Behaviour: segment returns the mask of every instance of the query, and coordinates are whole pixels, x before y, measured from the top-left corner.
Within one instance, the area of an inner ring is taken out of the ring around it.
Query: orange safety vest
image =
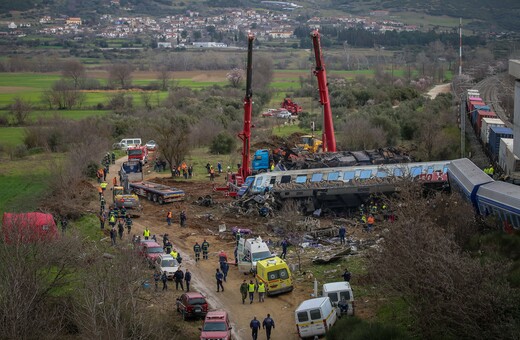
[[[368,224],[374,224],[374,217],[370,216],[367,220]]]
[[[172,218],[172,213],[170,210],[167,214],[167,218]]]
[[[113,179],[113,186],[117,186],[117,179],[115,176]]]

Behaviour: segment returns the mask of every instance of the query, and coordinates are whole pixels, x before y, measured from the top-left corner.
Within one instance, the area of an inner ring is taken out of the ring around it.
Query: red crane
[[[246,93],[244,99],[244,117],[243,130],[238,135],[243,142],[242,153],[242,161],[240,169],[238,170],[238,174],[242,177],[241,182],[247,177],[251,175],[252,171],[250,167],[250,142],[251,136],[252,104],[253,104],[252,97],[252,58],[253,42],[255,38],[251,32],[248,36],[248,52],[247,59],[246,82]],[[240,185],[243,183],[238,183],[236,184]]]
[[[316,62],[316,66],[313,72],[317,78],[320,98],[320,102],[323,107],[324,114],[322,144],[324,152],[336,152],[336,143],[334,131],[332,115],[329,98],[328,86],[325,67],[322,58],[320,42],[320,35],[317,29],[311,33]]]
[[[244,115],[243,130],[237,135],[243,141],[242,152],[242,162],[237,172],[235,173],[228,172],[226,179],[226,186],[222,187],[213,187],[213,191],[225,191],[227,196],[237,197],[237,193],[246,178],[252,174],[252,171],[250,162],[250,148],[252,112],[252,55],[254,36],[253,34],[248,34],[248,51],[246,77],[246,92],[243,103],[244,103]]]

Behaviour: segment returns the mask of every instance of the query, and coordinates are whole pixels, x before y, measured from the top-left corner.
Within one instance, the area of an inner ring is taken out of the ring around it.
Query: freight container
[[[467,107],[468,113],[469,115],[475,109],[475,105],[485,106],[486,104],[482,101],[468,101]]]
[[[500,138],[513,138],[513,132],[510,128],[502,127],[495,126],[490,128],[489,133],[489,142],[488,146],[493,162],[498,160],[500,145]]]
[[[506,125],[505,124],[501,119],[497,118],[482,118],[480,137],[483,144],[485,147],[489,142],[489,128],[493,126],[498,126],[502,127]]]
[[[477,116],[475,126],[475,130],[477,135],[480,136],[480,133],[482,125],[482,119],[485,118],[495,118],[497,117],[495,112],[491,111],[487,111],[477,110]]]
[[[491,110],[490,106],[483,104],[485,105],[476,104],[475,106],[474,104],[474,109],[477,110],[487,111],[491,111]]]
[[[499,165],[506,175],[510,176],[516,173],[520,172],[520,159],[514,155],[513,150],[513,138],[501,138],[500,142],[499,159]]]
[[[469,97],[468,100],[476,102],[483,102],[483,100],[479,97]]]

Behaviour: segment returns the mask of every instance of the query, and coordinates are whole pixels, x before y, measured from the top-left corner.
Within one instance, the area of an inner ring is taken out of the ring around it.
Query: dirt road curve
[[[162,235],[168,233],[170,239],[183,258],[182,264],[184,269],[188,268],[192,273],[192,290],[201,291],[208,299],[212,309],[224,309],[229,313],[232,323],[234,338],[239,339],[251,339],[249,322],[255,315],[261,322],[269,312],[275,321],[276,325],[271,338],[275,340],[283,340],[298,339],[294,319],[294,311],[300,302],[308,298],[311,292],[308,284],[305,288],[297,287],[294,292],[270,298],[266,297],[265,302],[259,303],[256,296],[253,304],[242,304],[239,287],[243,280],[251,277],[239,273],[234,266],[231,266],[226,282],[224,283],[225,291],[217,293],[216,288],[215,272],[218,267],[217,253],[222,249],[228,254],[229,261],[233,262],[234,241],[229,231],[224,238],[217,235],[218,225],[224,223],[228,226],[228,230],[236,225],[259,230],[266,221],[253,218],[244,221],[244,217],[229,216],[225,215],[220,204],[209,208],[191,204],[200,196],[212,194],[209,182],[196,182],[180,180],[174,184],[185,191],[187,196],[186,202],[170,204],[161,206],[142,200],[144,208],[142,216],[134,220],[133,234],[141,235],[145,226],[149,227],[152,234],[156,234],[158,241],[162,243]],[[196,241],[200,244],[205,238],[210,244],[210,258],[195,264],[192,248]],[[182,293],[175,291],[175,285],[170,283],[170,289],[163,299],[166,308],[174,311],[174,300]],[[181,209],[186,209],[188,217],[187,227],[181,229],[178,223],[178,215]],[[168,209],[172,209],[175,223],[171,226],[167,226],[165,219]],[[111,167],[109,178],[113,178],[124,159],[120,159]],[[231,200],[217,194],[213,197],[224,203]],[[210,212],[216,219],[212,222],[206,217]],[[261,330],[260,339],[265,338],[265,332]]]

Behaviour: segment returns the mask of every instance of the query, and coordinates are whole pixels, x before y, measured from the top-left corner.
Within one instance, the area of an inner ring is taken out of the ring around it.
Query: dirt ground
[[[255,234],[263,235],[265,220],[249,219],[243,217],[229,216],[224,216],[222,207],[233,199],[226,197],[222,194],[213,192],[209,182],[201,182],[179,180],[171,183],[176,187],[184,190],[186,194],[186,202],[161,205],[157,205],[142,199],[143,209],[141,217],[134,219],[132,234],[141,235],[145,225],[149,227],[152,234],[157,236],[158,241],[162,244],[162,236],[167,233],[174,246],[180,253],[183,259],[182,264],[183,269],[189,269],[192,273],[192,290],[200,291],[206,296],[212,309],[224,309],[229,313],[235,339],[248,339],[250,335],[249,323],[255,315],[261,322],[268,312],[275,321],[276,327],[272,333],[272,340],[285,339],[298,339],[294,319],[294,311],[299,303],[309,298],[311,292],[303,290],[296,286],[293,292],[273,297],[266,297],[265,302],[259,303],[256,296],[254,304],[242,304],[239,289],[242,280],[253,277],[239,273],[235,266],[231,264],[226,283],[224,282],[225,292],[216,293],[215,271],[219,266],[217,253],[221,250],[226,251],[230,262],[234,263],[233,251],[235,242],[231,232],[232,226],[242,226],[253,230]],[[201,244],[206,239],[210,245],[209,259],[195,263],[194,259],[193,246],[197,240]],[[175,298],[183,294],[180,290],[176,292],[174,282],[169,282],[169,290],[161,300],[175,312],[174,304]],[[212,207],[202,207],[193,203],[197,198],[210,194],[219,202]],[[188,218],[186,227],[180,228],[178,215],[182,209],[186,210]],[[112,165],[107,179],[113,177],[125,157],[116,161],[116,165]],[[170,208],[174,215],[174,223],[169,227],[165,220],[166,214]],[[218,235],[218,225],[225,223],[228,231]],[[151,176],[145,179],[152,179],[158,175],[152,172]],[[211,221],[207,219],[208,213],[215,218]],[[261,338],[265,336],[265,332],[261,332]],[[162,176],[168,177],[169,173]]]
[[[146,180],[166,181],[171,185],[184,190],[187,198],[184,202],[160,205],[141,199],[143,207],[141,217],[135,219],[131,234],[142,235],[145,226],[149,227],[151,233],[156,235],[158,242],[162,245],[162,236],[167,233],[174,246],[180,253],[183,259],[182,267],[192,272],[192,290],[200,291],[206,296],[212,309],[223,309],[229,313],[235,339],[250,339],[249,323],[255,315],[261,322],[269,312],[276,323],[271,339],[276,340],[285,340],[298,339],[294,318],[294,311],[301,302],[311,297],[313,279],[300,276],[295,283],[295,288],[292,292],[272,297],[266,297],[265,302],[259,303],[256,296],[253,304],[242,304],[239,287],[243,280],[252,278],[252,276],[239,273],[235,266],[231,265],[227,280],[224,284],[225,292],[216,293],[215,270],[219,267],[217,254],[221,250],[226,251],[230,264],[234,263],[234,249],[235,241],[231,231],[232,227],[237,226],[251,229],[254,235],[259,235],[267,240],[266,227],[268,220],[260,217],[245,217],[227,213],[225,208],[233,199],[213,191],[209,181],[171,180],[169,173],[158,174],[145,169]],[[175,299],[183,293],[175,290],[175,284],[170,281],[168,293],[157,292],[162,295],[160,308],[175,312]],[[202,243],[206,239],[210,245],[209,260],[194,261],[193,245],[197,242]],[[370,317],[373,313],[373,307],[369,301],[356,301],[356,314],[361,317]],[[203,207],[193,203],[199,198],[211,194],[215,203],[212,207]],[[198,336],[197,328],[201,326],[201,321],[187,321],[192,324],[184,328],[188,334],[193,334],[194,338]],[[126,157],[116,161],[116,165],[112,165],[107,179],[112,179]],[[183,208],[187,213],[187,227],[181,228],[179,224],[179,213]],[[165,218],[169,209],[173,211],[174,223],[168,227]],[[295,255],[289,247],[288,264],[296,263]],[[219,235],[218,226],[225,223],[227,230]],[[337,273],[337,278],[330,281],[340,280],[341,273]],[[274,252],[281,253],[281,249],[275,247]],[[265,333],[261,331],[260,338],[264,337]],[[354,230],[355,234],[362,232]],[[279,241],[273,237],[272,241]],[[348,233],[352,236],[352,231]]]
[[[427,94],[433,101],[438,94],[445,93],[449,93],[451,89],[451,84],[441,84],[433,87]]]

